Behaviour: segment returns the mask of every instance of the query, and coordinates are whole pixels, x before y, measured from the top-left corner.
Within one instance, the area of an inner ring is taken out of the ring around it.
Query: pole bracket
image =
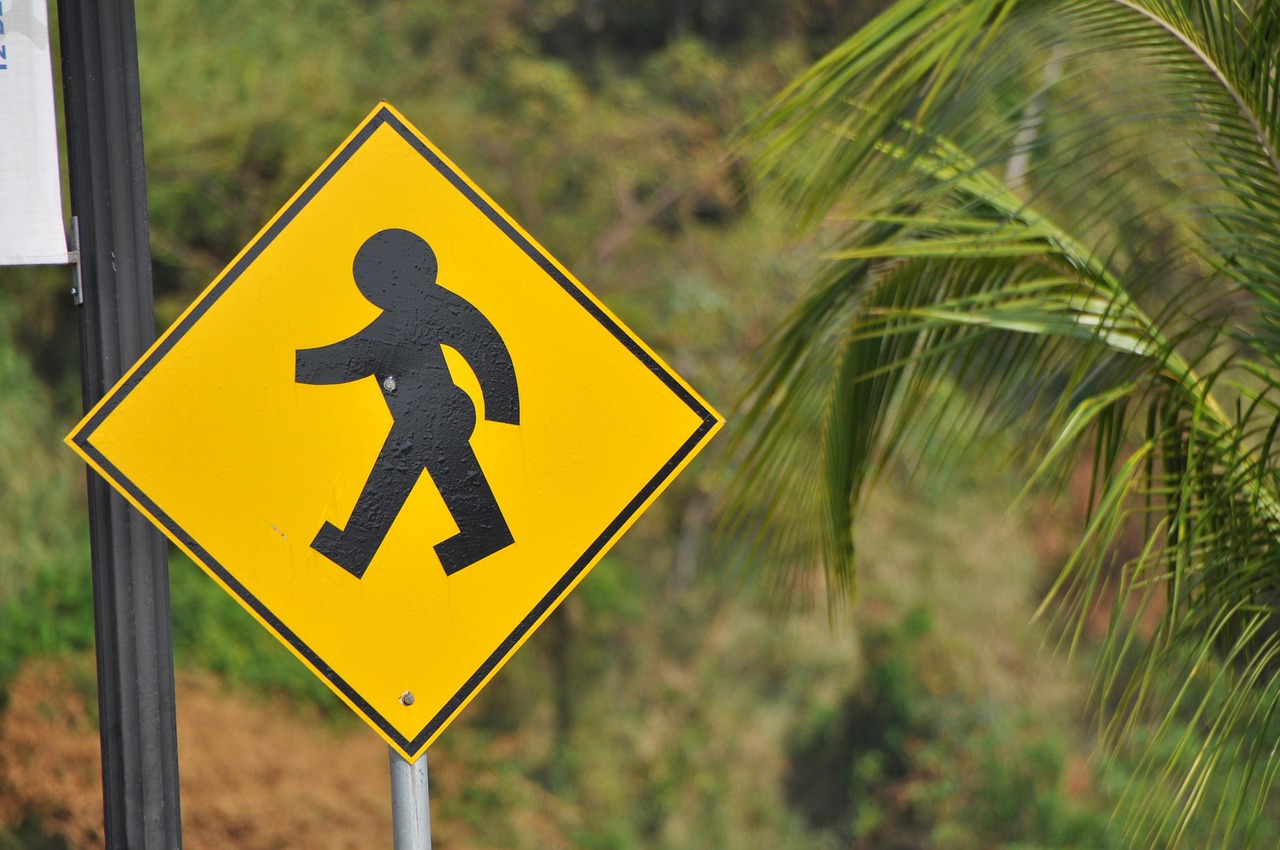
[[[71,220],[71,249],[68,253],[68,261],[74,265],[74,273],[73,286],[71,292],[73,303],[78,306],[84,304],[84,295],[79,220],[78,216],[72,215]]]

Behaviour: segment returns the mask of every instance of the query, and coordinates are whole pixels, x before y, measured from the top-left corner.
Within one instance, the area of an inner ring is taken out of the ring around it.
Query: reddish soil
[[[284,706],[262,699],[229,695],[214,678],[180,672],[177,683],[184,843],[191,850],[238,847],[244,850],[388,848],[392,845],[387,748],[373,732],[358,727],[338,734]],[[30,815],[37,817],[45,831],[66,837],[74,848],[102,847],[100,760],[96,723],[87,710],[85,681],[92,681],[92,670],[44,662],[28,665],[11,687],[8,709],[0,719],[0,826],[13,827]]]

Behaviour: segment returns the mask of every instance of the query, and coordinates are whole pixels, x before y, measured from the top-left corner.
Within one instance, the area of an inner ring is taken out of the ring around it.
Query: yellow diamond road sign
[[[378,107],[70,435],[67,441],[411,761],[416,758],[723,424],[718,414],[395,110]]]

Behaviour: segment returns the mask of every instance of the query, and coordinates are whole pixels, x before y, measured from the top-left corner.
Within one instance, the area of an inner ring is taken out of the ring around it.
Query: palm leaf
[[[1081,461],[1093,465],[1091,517],[1041,612],[1067,612],[1065,636],[1074,647],[1104,588],[1117,589],[1109,636],[1100,648],[1099,698],[1114,709],[1110,729],[1117,742],[1153,735],[1140,770],[1172,793],[1135,801],[1128,824],[1134,835],[1176,843],[1199,817],[1222,837],[1248,833],[1259,820],[1277,773],[1269,751],[1280,693],[1280,479],[1276,435],[1280,412],[1280,78],[1276,64],[1278,4],[1195,0],[903,0],[795,81],[752,126],[762,176],[824,250],[825,267],[759,362],[740,432],[741,469],[728,533],[751,543],[760,563],[779,563],[784,588],[826,586],[838,603],[855,588],[854,518],[879,476],[922,455],[939,467],[962,462],[995,434],[1018,434],[1030,486],[1054,485]],[[1128,564],[1113,564],[1116,540],[1137,522],[1147,543]],[[1142,633],[1134,609],[1158,605],[1155,634]]]

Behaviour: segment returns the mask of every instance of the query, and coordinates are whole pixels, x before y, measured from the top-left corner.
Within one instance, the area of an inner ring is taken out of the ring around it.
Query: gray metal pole
[[[86,407],[94,405],[155,338],[135,19],[133,0],[58,0],[72,209],[79,223],[82,366],[83,397]],[[100,477],[90,471],[88,489],[97,654],[104,799],[104,843],[107,850],[176,850],[182,846],[167,555],[165,539]]]
[[[430,850],[431,842],[427,759],[424,753],[411,765],[396,750],[390,749],[390,764],[394,841],[394,850]]]

